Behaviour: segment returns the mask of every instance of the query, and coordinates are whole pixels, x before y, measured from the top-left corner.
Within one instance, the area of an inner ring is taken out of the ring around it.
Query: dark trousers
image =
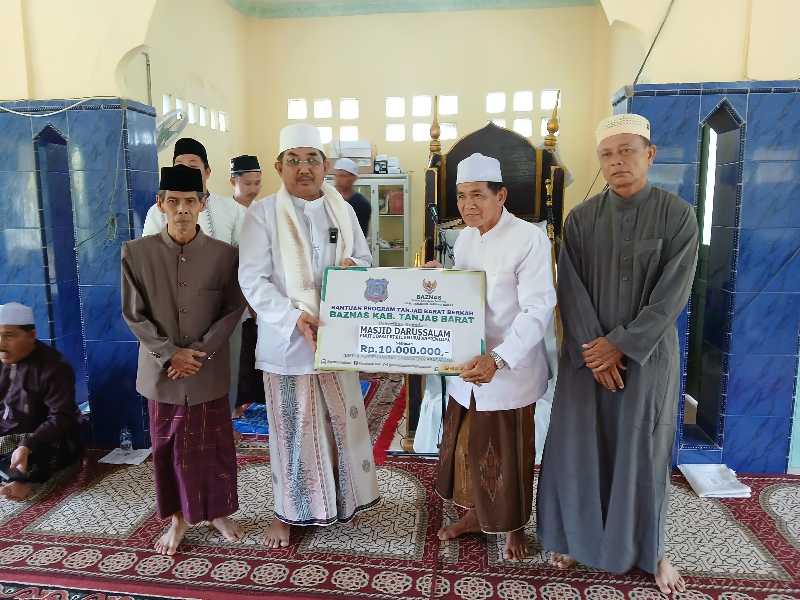
[[[258,334],[256,319],[252,318],[243,322],[242,326],[240,360],[240,365],[236,406],[254,402],[265,404],[265,399],[262,372],[255,367],[255,356]]]
[[[46,482],[58,471],[79,460],[83,454],[83,447],[79,440],[78,434],[67,438],[56,444],[41,445],[29,454],[26,474],[15,470],[10,470],[11,457],[14,451],[0,454],[0,470],[9,476],[8,482],[15,482],[35,484]]]

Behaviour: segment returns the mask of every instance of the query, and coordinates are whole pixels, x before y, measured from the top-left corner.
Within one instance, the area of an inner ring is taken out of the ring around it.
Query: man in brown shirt
[[[14,500],[26,500],[32,493],[34,484],[46,482],[55,471],[72,463],[80,457],[82,449],[79,436],[79,413],[75,400],[75,378],[72,368],[55,349],[36,340],[33,312],[28,306],[12,302],[0,306],[0,414],[0,496]]]
[[[160,553],[174,555],[189,525],[208,520],[229,541],[240,539],[241,529],[228,517],[238,509],[235,449],[227,394],[230,380],[229,338],[241,315],[245,304],[237,281],[238,255],[234,247],[205,235],[197,225],[199,213],[206,208],[200,170],[180,165],[162,168],[157,204],[166,217],[167,227],[159,233],[124,243],[122,250],[122,314],[140,344],[136,390],[148,399],[148,404],[158,511],[161,518],[171,517],[171,525],[155,546]]]

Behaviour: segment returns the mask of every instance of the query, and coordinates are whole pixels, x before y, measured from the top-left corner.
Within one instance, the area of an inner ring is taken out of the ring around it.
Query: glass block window
[[[555,107],[557,97],[559,108],[561,105],[561,99],[559,95],[560,90],[556,89],[546,89],[541,91],[540,106],[541,110],[551,110]]]
[[[341,98],[340,103],[339,118],[345,120],[353,120],[359,118],[359,100],[356,98]]]
[[[412,137],[413,141],[430,141],[430,131],[431,123],[414,123],[412,127]]]
[[[503,92],[491,92],[486,95],[486,113],[495,114],[505,112],[506,108],[506,94]]]
[[[289,99],[287,102],[287,117],[291,120],[302,120],[307,118],[308,114],[308,109],[306,100],[301,98],[302,99]]]
[[[534,104],[532,91],[518,91],[513,94],[513,110],[516,112],[529,112],[533,110]]]
[[[406,137],[406,129],[404,124],[386,124],[386,141],[391,142],[401,142],[405,141]]]
[[[339,137],[340,141],[355,141],[359,139],[359,132],[357,126],[340,126]]]
[[[432,115],[432,110],[433,100],[431,96],[427,95],[412,96],[412,116],[417,117],[428,117]]]
[[[315,119],[322,119],[331,118],[333,115],[333,109],[332,100],[329,98],[314,99],[313,111]]]
[[[405,107],[405,97],[387,97],[385,101],[385,113],[387,118],[401,118],[405,117],[406,108]]]
[[[439,97],[439,114],[445,116],[454,115],[458,114],[458,96],[452,95],[444,95]]]
[[[456,123],[447,123],[443,122],[439,124],[441,129],[440,140],[450,140],[457,139],[458,135]]]
[[[519,134],[525,137],[531,137],[533,133],[533,123],[532,119],[526,118],[522,118],[520,119],[514,119],[513,126],[513,130]]]
[[[317,126],[320,133],[322,143],[327,144],[331,142],[333,138],[333,128],[329,126]]]

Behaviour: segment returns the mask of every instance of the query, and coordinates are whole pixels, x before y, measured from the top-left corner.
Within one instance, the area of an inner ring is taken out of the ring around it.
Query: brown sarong
[[[238,510],[237,469],[235,449],[228,397],[224,396],[215,400],[192,406],[169,404],[148,400],[149,418],[158,514],[162,519],[181,511],[185,520],[191,524],[228,516]]]
[[[474,396],[470,402],[470,408],[466,409],[450,396],[444,421],[444,428],[439,458],[439,471],[435,489],[440,496],[464,508],[475,508],[482,531],[486,533],[503,533],[517,530],[525,526],[531,517],[535,453],[534,438],[534,404],[522,408],[496,411],[476,411]]]

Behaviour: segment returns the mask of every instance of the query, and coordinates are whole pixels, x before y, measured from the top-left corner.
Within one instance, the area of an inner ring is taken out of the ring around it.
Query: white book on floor
[[[735,472],[724,464],[681,464],[677,467],[683,474],[692,488],[699,497],[714,498],[750,498],[752,489],[738,480]]]
[[[151,453],[151,448],[141,449],[123,450],[119,448],[116,448],[102,458],[97,462],[109,464],[119,464],[138,465],[144,462]]]

